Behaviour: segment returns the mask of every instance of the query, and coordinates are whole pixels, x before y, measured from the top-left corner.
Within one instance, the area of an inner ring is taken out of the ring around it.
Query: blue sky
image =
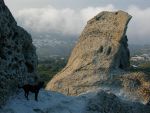
[[[87,21],[98,13],[104,10],[113,11],[120,10],[120,9],[125,11],[132,15],[133,17],[129,25],[127,33],[129,39],[129,43],[140,44],[149,44],[150,42],[150,21],[149,23],[150,17],[150,1],[148,0],[5,0],[6,5],[7,5],[13,14],[19,24],[20,25],[27,29],[32,35],[32,32],[42,33],[46,33],[57,32],[65,34],[69,37],[71,35],[79,35],[86,24]]]

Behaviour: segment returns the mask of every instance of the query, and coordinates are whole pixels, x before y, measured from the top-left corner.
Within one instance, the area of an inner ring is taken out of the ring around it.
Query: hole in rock
[[[9,64],[8,67],[11,67],[11,64]]]
[[[13,39],[15,39],[18,34],[19,33],[15,32],[12,38]]]
[[[107,51],[107,55],[110,55],[112,48],[110,46]]]
[[[119,14],[117,13],[119,12],[115,12],[115,15]]]
[[[14,61],[18,61],[18,58],[17,57],[13,58],[16,60]]]
[[[98,21],[100,17],[96,16],[96,20]]]
[[[2,43],[2,47],[6,46],[5,45],[5,43]]]
[[[103,46],[101,46],[99,50],[100,53],[104,52],[103,51]]]
[[[141,84],[141,82],[137,79],[131,79],[130,83],[129,81],[129,86],[132,88],[138,88]]]
[[[18,45],[18,41],[15,41],[16,45]]]
[[[8,45],[7,48],[10,49],[11,47],[11,45]]]
[[[2,55],[0,55],[1,59],[6,60],[7,60],[6,56]]]
[[[8,55],[12,55],[12,52],[10,51],[8,51]]]

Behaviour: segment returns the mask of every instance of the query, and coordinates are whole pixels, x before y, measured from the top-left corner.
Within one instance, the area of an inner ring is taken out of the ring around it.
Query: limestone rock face
[[[33,81],[33,74],[36,70],[37,62],[37,56],[35,51],[35,47],[33,46],[31,36],[22,28],[18,26],[16,22],[6,5],[5,5],[3,0],[0,0],[0,105],[3,103],[8,96],[9,95],[16,89],[16,85],[18,84],[22,84],[26,82]]]
[[[48,90],[52,90],[61,92],[68,95],[77,95],[88,90],[91,90],[99,87],[99,85],[101,82],[106,80],[111,77],[111,71],[115,70],[119,70],[121,69],[123,70],[128,68],[130,64],[129,62],[129,58],[130,56],[127,42],[128,40],[126,35],[127,25],[131,17],[128,13],[122,11],[112,12],[107,12],[105,11],[100,13],[96,16],[87,22],[87,24],[80,37],[78,42],[73,50],[68,62],[65,68],[52,79],[48,84],[46,88]]]

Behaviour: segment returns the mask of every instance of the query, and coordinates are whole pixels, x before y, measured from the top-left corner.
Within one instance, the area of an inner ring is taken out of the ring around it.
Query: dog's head
[[[40,81],[39,83],[38,81],[38,86],[41,88],[45,87],[44,86],[44,81]]]

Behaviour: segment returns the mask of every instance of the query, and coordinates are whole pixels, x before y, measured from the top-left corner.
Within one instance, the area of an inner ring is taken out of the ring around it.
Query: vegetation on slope
[[[67,58],[49,58],[51,59],[39,61],[38,68],[38,73],[41,79],[45,81],[45,84],[47,84],[47,82],[51,80],[55,74],[62,70],[62,68],[64,68],[67,62]]]
[[[150,61],[148,62],[144,62],[139,64],[137,68],[131,68],[131,71],[136,72],[140,71],[145,73],[150,74]]]

